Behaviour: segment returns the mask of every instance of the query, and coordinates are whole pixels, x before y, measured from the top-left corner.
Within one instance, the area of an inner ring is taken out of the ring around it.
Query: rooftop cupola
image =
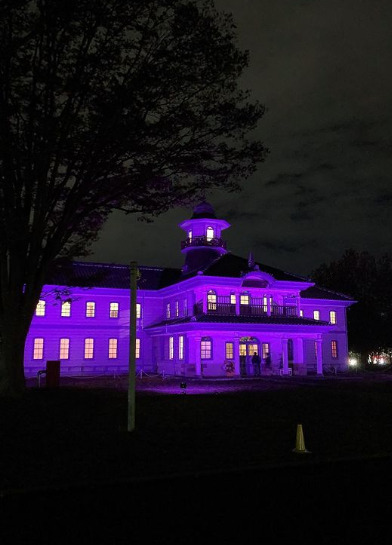
[[[218,257],[226,253],[226,243],[221,237],[221,232],[231,226],[228,222],[224,220],[216,218],[215,212],[212,206],[208,203],[204,201],[195,207],[191,218],[180,223],[178,226],[186,232],[187,238],[181,242],[181,251],[185,256],[185,263],[183,269],[184,274],[199,270],[206,266]]]

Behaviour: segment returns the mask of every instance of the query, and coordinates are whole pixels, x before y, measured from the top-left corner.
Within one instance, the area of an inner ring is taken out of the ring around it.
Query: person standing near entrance
[[[240,376],[246,376],[246,356],[244,355],[240,355]]]
[[[260,376],[260,367],[261,359],[259,355],[255,352],[252,358],[252,362],[253,366],[254,376]]]

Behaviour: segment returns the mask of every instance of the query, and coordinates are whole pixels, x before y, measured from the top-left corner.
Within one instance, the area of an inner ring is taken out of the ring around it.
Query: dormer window
[[[249,300],[249,294],[247,293],[242,293],[240,296],[240,304],[243,305],[249,305],[250,301]]]
[[[192,242],[192,237],[193,233],[192,235],[192,230],[189,230],[188,233],[188,238],[189,242]]]
[[[214,237],[214,229],[210,226],[208,226],[206,232],[206,237],[207,241],[211,241]]]

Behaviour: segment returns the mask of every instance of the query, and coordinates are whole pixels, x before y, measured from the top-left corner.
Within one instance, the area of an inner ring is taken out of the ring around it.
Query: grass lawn
[[[30,381],[27,393],[22,400],[0,400],[1,464],[0,488],[5,496],[12,491],[90,483],[117,482],[183,473],[197,473],[235,469],[321,462],[348,458],[379,457],[392,454],[392,375],[371,373],[327,378],[307,377],[268,377],[255,380],[187,380],[186,395],[180,388],[181,379],[137,378],[136,405],[136,431],[132,434],[126,433],[127,397],[127,378],[63,379],[58,390],[37,389],[35,380]],[[303,425],[306,448],[312,452],[308,455],[294,455],[296,427],[299,422]]]

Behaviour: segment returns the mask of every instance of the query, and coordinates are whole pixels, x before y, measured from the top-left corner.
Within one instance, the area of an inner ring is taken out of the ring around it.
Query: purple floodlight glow
[[[317,287],[312,282],[269,267],[268,273],[252,259],[241,258],[227,252],[226,244],[221,237],[222,231],[231,226],[224,220],[216,218],[213,208],[205,202],[195,210],[191,219],[183,221],[179,226],[186,232],[186,239],[182,246],[185,262],[182,270],[166,269],[155,267],[141,267],[137,298],[137,325],[136,358],[137,373],[168,375],[187,377],[225,377],[233,365],[235,377],[255,377],[251,359],[255,352],[261,356],[261,375],[306,375],[310,370],[321,375],[327,365],[346,370],[348,359],[346,320],[346,308],[353,303],[349,298]],[[61,374],[75,376],[98,375],[120,375],[128,372],[130,296],[129,291],[129,271],[127,266],[86,263],[74,263],[72,267],[72,286],[68,285],[65,273],[44,288],[25,346],[25,367],[27,376],[35,376],[45,365],[46,360],[61,360]],[[179,386],[162,386],[162,392],[192,395],[205,393],[205,389],[188,383],[181,393]],[[88,278],[92,279],[91,287],[87,288]]]

